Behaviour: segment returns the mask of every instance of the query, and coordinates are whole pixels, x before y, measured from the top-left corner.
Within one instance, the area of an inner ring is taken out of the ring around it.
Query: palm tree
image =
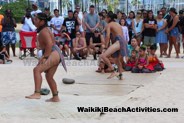
[[[134,5],[136,9],[138,9],[138,5],[141,4],[140,0],[132,0],[131,3],[133,7]]]
[[[75,5],[79,5],[80,1],[81,0],[76,0],[74,1]]]
[[[104,0],[104,2],[107,6],[108,4],[108,11],[114,11],[117,7],[119,4],[120,0],[112,0],[114,1],[110,0]]]
[[[99,10],[100,3],[107,5],[108,5],[108,10],[114,10],[117,6],[119,4],[119,0],[112,0],[114,1],[110,0],[91,0],[91,2],[95,3],[95,7],[96,7],[98,2],[98,12]]]
[[[69,9],[71,8],[72,4],[73,3],[69,0],[62,0],[61,4],[63,8],[66,7]]]

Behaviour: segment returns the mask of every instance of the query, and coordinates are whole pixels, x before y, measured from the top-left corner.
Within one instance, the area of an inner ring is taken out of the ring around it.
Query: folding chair
[[[37,33],[35,32],[27,32],[21,31],[19,32],[20,38],[20,42],[19,46],[20,46],[19,58],[22,60],[31,54],[31,51],[29,50],[33,49],[33,53],[36,49],[36,41]],[[24,53],[25,50],[25,55],[23,52],[23,56],[22,54],[22,50]]]

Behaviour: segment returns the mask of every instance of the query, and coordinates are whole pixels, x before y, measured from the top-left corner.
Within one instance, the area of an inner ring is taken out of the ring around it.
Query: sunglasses
[[[136,14],[140,14],[142,13],[138,13]]]
[[[137,28],[139,25],[139,23],[137,23],[136,26]]]

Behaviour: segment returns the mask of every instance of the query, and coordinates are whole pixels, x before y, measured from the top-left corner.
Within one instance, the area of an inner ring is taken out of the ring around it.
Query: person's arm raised
[[[69,41],[71,40],[70,36],[66,33],[63,34],[67,37],[68,42]]]

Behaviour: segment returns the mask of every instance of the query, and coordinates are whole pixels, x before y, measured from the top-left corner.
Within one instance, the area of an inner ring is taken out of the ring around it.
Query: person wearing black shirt
[[[169,53],[167,57],[170,58],[171,53],[172,49],[173,44],[174,45],[176,52],[176,58],[179,58],[179,54],[177,42],[177,38],[179,37],[179,31],[178,26],[179,18],[178,16],[175,8],[170,8],[169,13],[171,17],[170,21],[168,23],[168,29],[165,31],[168,35],[169,33]]]
[[[71,38],[72,39],[74,39],[76,37],[75,33],[76,35],[76,31],[78,31],[79,27],[78,21],[76,19],[75,20],[73,16],[73,12],[74,11],[70,10],[68,12],[68,18],[65,18],[63,25],[63,28],[66,28],[66,32],[67,31]]]
[[[65,18],[62,28],[63,31],[63,29],[66,30],[69,35],[71,39],[70,46],[71,53],[70,54],[70,59],[72,57],[73,47],[73,39],[76,38],[76,33],[79,29],[79,25],[77,20],[73,17],[73,12],[74,11],[70,10],[68,12],[68,18]]]
[[[105,40],[103,36],[100,32],[98,28],[97,28],[94,33],[94,36],[90,38],[90,47],[93,51],[94,60],[97,60],[96,56],[97,52],[99,54],[101,54],[103,50],[105,47]]]
[[[2,50],[0,52],[0,64],[11,63],[12,63],[12,59],[11,61],[10,58],[6,50],[6,47],[4,46],[1,47]]]
[[[161,11],[163,14],[163,20],[164,18],[167,22],[168,23],[171,17],[169,14],[168,12],[167,14],[167,10],[164,6],[162,9],[161,7]]]
[[[183,46],[184,48],[184,11],[182,10],[180,10],[179,13],[179,29],[181,36],[181,38]],[[180,53],[180,42],[178,42],[178,47]],[[183,52],[184,54],[184,49]]]
[[[8,8],[5,12],[5,16],[2,21],[2,27],[3,25],[2,32],[2,42],[3,46],[6,46],[6,49],[8,53],[9,56],[10,54],[9,48],[10,46],[11,45],[13,53],[13,56],[16,57],[15,51],[16,47],[16,40],[17,42],[15,29],[16,25],[17,27],[15,19],[13,18],[13,14],[11,10],[9,9]]]
[[[153,45],[154,44],[155,44],[156,31],[157,27],[157,22],[154,18],[152,10],[148,11],[148,18],[143,20],[145,21],[143,22],[144,24],[144,42],[143,40],[144,45],[149,46]]]

